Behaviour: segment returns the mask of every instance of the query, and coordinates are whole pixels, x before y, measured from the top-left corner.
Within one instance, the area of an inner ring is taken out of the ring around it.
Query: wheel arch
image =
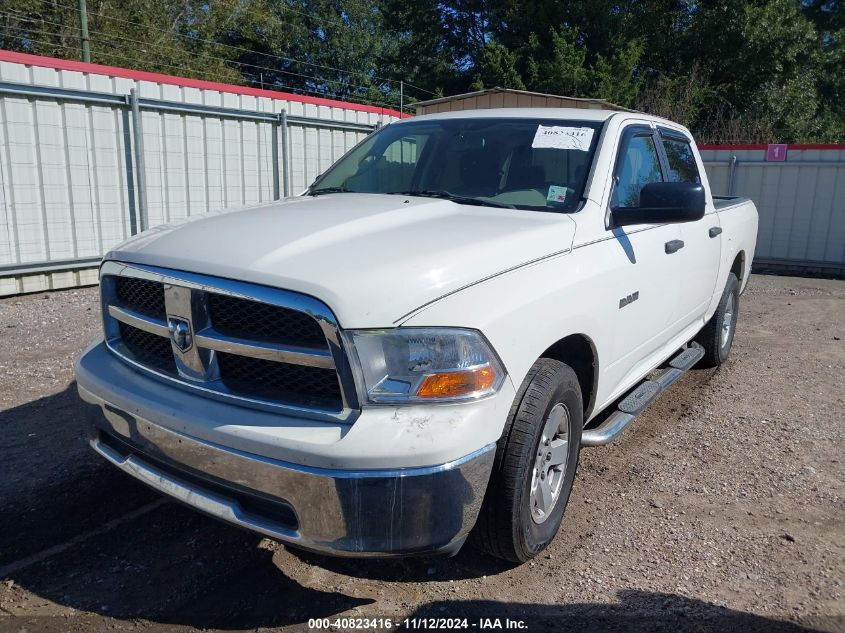
[[[740,287],[742,287],[746,274],[746,258],[744,250],[740,250],[735,257],[731,266],[730,272],[734,273],[740,283]]]
[[[582,393],[582,400],[584,404],[584,420],[588,419],[596,402],[596,397],[598,382],[599,360],[595,344],[591,338],[584,334],[580,333],[567,336],[559,340],[550,346],[541,354],[541,358],[550,358],[565,363],[571,367],[576,374]]]

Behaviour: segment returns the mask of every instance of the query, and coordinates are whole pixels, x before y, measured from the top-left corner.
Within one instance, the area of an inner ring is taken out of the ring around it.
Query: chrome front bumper
[[[392,556],[456,552],[475,523],[487,485],[495,452],[495,443],[449,463],[428,467],[385,470],[335,470],[300,466],[233,449],[185,435],[133,415],[96,396],[79,385],[80,395],[88,405],[92,447],[112,464],[155,489],[212,516],[295,546],[332,555],[359,556]]]

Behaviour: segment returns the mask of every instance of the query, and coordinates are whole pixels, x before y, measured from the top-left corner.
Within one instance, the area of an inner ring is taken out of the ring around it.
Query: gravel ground
[[[161,498],[100,460],[84,445],[82,420],[71,369],[72,362],[100,327],[95,288],[0,300],[0,630],[85,630],[193,628],[306,630],[308,618],[346,616],[449,616],[523,619],[530,630],[674,630],[845,631],[845,466],[845,341],[845,281],[754,276],[743,299],[733,356],[722,370],[695,370],[680,380],[612,446],[583,450],[579,473],[560,535],[543,557],[523,566],[502,565],[467,547],[453,559],[381,561],[336,560],[298,552],[222,524]]]

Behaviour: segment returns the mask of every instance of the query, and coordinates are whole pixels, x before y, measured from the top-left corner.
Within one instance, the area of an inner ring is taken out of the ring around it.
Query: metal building
[[[604,109],[628,111],[632,111],[602,99],[578,98],[496,87],[484,90],[413,103],[417,115],[454,111],[476,109],[532,107],[595,109]]]

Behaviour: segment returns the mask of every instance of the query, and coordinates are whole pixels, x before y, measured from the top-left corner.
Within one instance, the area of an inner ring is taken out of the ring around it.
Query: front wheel
[[[504,432],[498,444],[492,473],[478,521],[471,537],[476,546],[493,556],[515,562],[524,562],[534,557],[548,546],[558,532],[571,490],[577,468],[583,422],[583,408],[581,391],[575,372],[561,361],[543,358],[537,361],[528,374],[512,406]]]
[[[715,313],[708,323],[704,326],[695,339],[704,349],[705,354],[698,366],[704,367],[718,367],[726,361],[730,353],[736,329],[739,305],[739,283],[737,278],[733,273],[729,273],[726,285]]]

